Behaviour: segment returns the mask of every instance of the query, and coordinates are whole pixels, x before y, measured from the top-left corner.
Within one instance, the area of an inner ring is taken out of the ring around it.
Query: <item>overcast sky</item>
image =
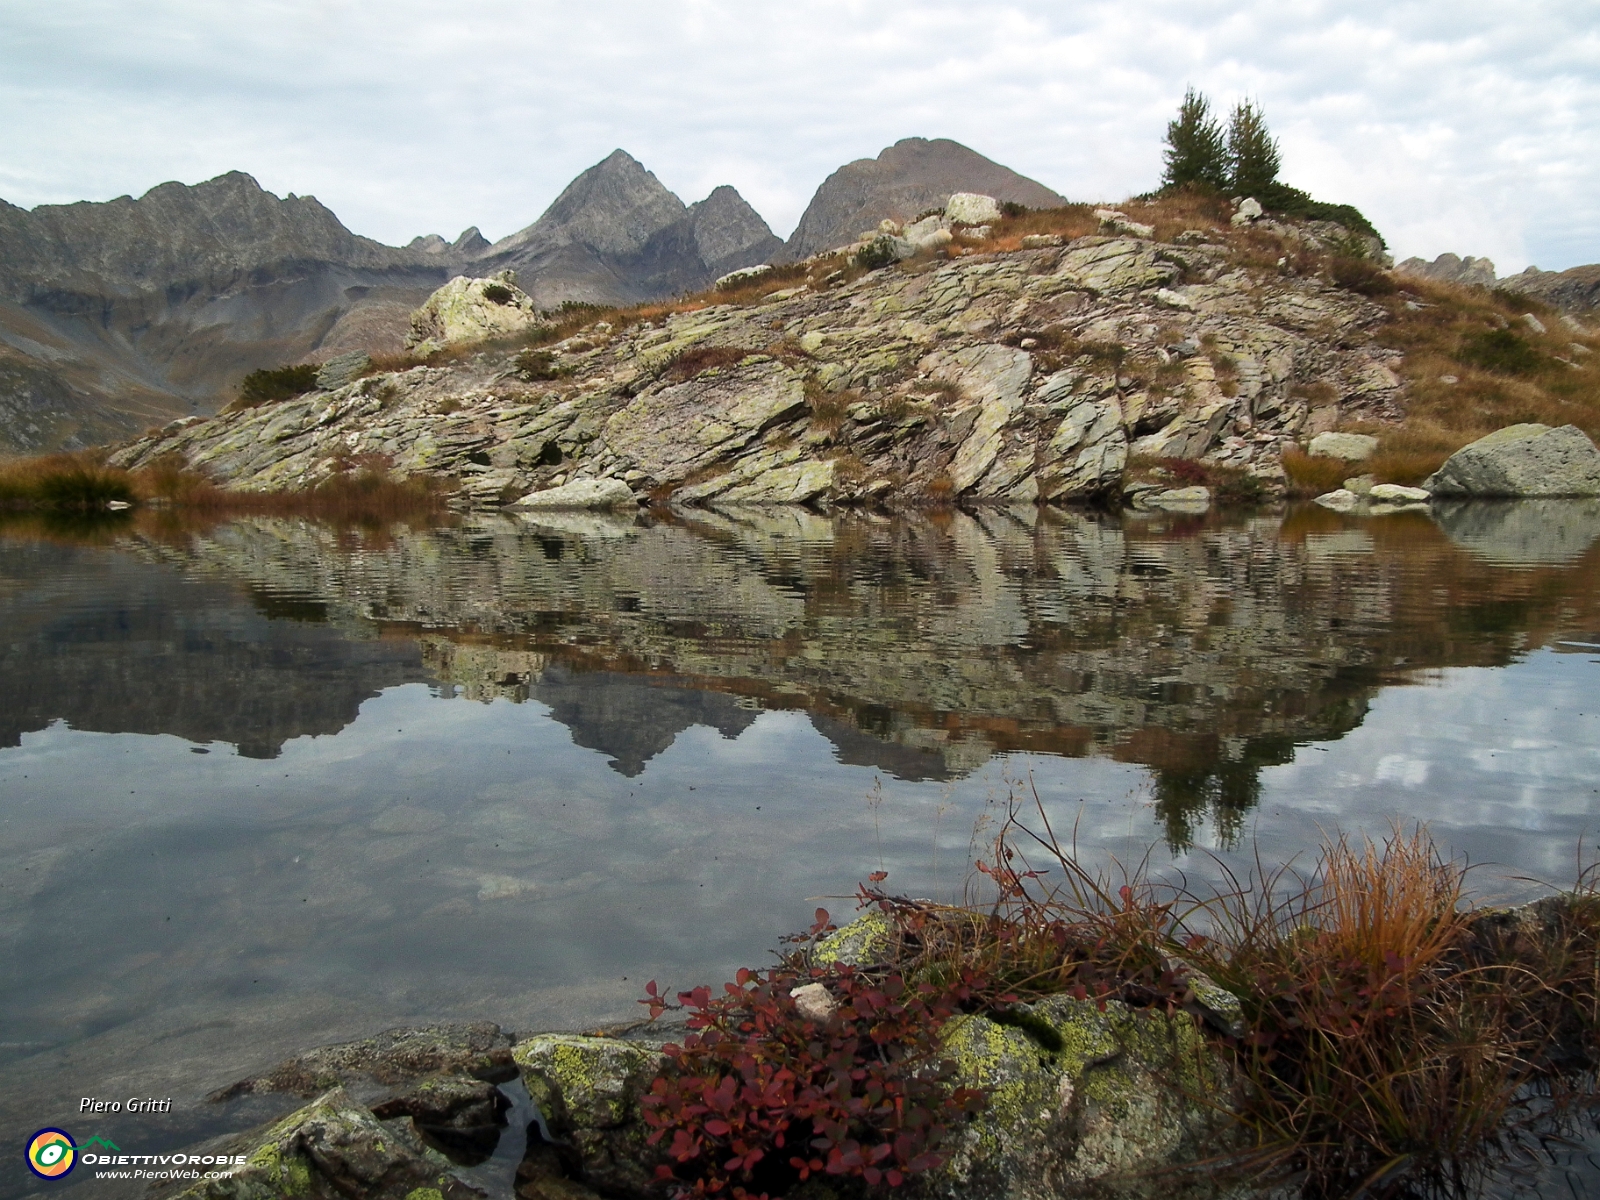
[[[622,146],[688,202],[730,182],[785,236],[827,172],[905,136],[952,137],[1076,199],[1119,199],[1157,184],[1163,128],[1190,82],[1225,106],[1246,95],[1259,99],[1281,144],[1285,181],[1365,210],[1400,257],[1452,251],[1492,256],[1501,273],[1600,261],[1600,4],[1593,0],[1346,0],[1109,0],[1105,2],[942,0],[582,0],[0,0],[0,196],[20,206],[137,194],[170,178],[192,183],[237,168],[274,192],[316,195],[357,232],[391,242],[478,225],[491,240],[531,223],[576,173]]]

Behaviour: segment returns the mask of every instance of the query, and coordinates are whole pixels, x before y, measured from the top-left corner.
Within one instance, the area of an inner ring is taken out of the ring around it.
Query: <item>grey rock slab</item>
[[[512,507],[521,510],[557,509],[607,509],[636,506],[639,501],[629,486],[620,480],[609,479],[578,479],[556,487],[531,493],[516,501]]]
[[[1504,427],[1455,452],[1423,485],[1436,496],[1537,497],[1600,496],[1600,452],[1586,434],[1573,425],[1556,428],[1531,423]]]
[[[1378,444],[1377,438],[1366,435],[1328,431],[1318,434],[1312,438],[1308,446],[1308,451],[1312,456],[1338,458],[1347,461],[1362,461],[1372,456],[1376,451]]]
[[[1212,498],[1210,490],[1202,485],[1142,493],[1137,500],[1141,507],[1158,509],[1169,512],[1195,514],[1206,512],[1210,507]]]
[[[604,439],[609,449],[659,482],[675,482],[743,448],[768,426],[799,411],[805,402],[801,375],[778,363],[767,360],[707,374],[684,384],[642,394],[609,418],[604,426]]]
[[[1368,496],[1375,501],[1399,504],[1409,503],[1413,504],[1420,503],[1425,504],[1432,498],[1426,489],[1388,483],[1370,485],[1368,489]]]
[[[372,359],[365,352],[355,351],[328,359],[319,368],[316,379],[317,387],[324,391],[333,391],[353,383],[371,366]]]

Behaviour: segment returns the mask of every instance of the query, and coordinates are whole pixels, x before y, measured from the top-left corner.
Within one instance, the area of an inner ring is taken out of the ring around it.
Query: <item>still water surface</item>
[[[1384,832],[1391,821],[1427,821],[1438,841],[1477,863],[1480,894],[1517,900],[1574,875],[1600,831],[1600,505],[1546,501],[1358,521],[1311,509],[1269,516],[1143,519],[1001,511],[896,519],[789,512],[625,521],[607,518],[469,519],[449,528],[368,533],[262,519],[193,530],[145,519],[79,538],[18,523],[0,531],[0,1134],[16,1143],[49,1123],[152,1153],[181,1146],[228,1123],[199,1097],[294,1051],[404,1023],[485,1018],[520,1031],[627,1019],[646,980],[687,987],[760,962],[821,903],[845,916],[855,883],[879,868],[905,893],[959,895],[975,831],[1011,790],[1033,787],[1090,859],[1153,853],[1156,871],[1207,878],[1221,862],[1309,860],[1324,829]],[[171,1115],[83,1122],[80,1098],[173,1097]],[[0,1170],[0,1195],[29,1195],[33,1183],[12,1155]]]

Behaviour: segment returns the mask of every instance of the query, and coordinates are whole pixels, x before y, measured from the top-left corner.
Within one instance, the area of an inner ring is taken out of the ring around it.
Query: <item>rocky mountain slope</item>
[[[569,300],[618,305],[700,289],[729,271],[781,257],[785,247],[735,189],[725,186],[688,206],[621,149],[578,176],[535,223],[491,246],[474,227],[451,242],[432,234],[395,248],[353,234],[311,196],[278,198],[238,171],[198,185],[163,184],[140,198],[22,209],[0,202],[0,450],[27,453],[114,440],[178,416],[214,411],[249,370],[354,351],[399,352],[410,312],[448,277],[513,270],[540,306],[553,307]],[[1057,195],[952,142],[913,139],[834,174],[814,199],[801,241],[853,225],[940,203],[951,190],[981,190],[1035,204],[1059,203]]]
[[[788,259],[798,259],[853,242],[860,232],[874,228],[884,218],[907,222],[930,210],[943,207],[953,192],[973,192],[1039,209],[1058,207],[1067,203],[1061,195],[949,139],[906,138],[883,150],[876,159],[858,159],[836,170],[818,189],[784,248]]]
[[[494,344],[279,404],[176,424],[127,446],[113,461],[132,467],[178,459],[236,488],[302,488],[360,461],[459,480],[463,503],[493,507],[545,489],[574,488],[587,500],[697,504],[882,502],[956,498],[1018,502],[1083,500],[1119,489],[1130,457],[1194,459],[1272,484],[1282,478],[1281,454],[1297,437],[1351,419],[1399,415],[1398,355],[1376,339],[1387,310],[1326,278],[1273,266],[1253,239],[1267,232],[1273,256],[1331,234],[1312,226],[1236,232],[1205,222],[1157,241],[1152,227],[1109,213],[1104,232],[1087,236],[1032,235],[1006,250],[969,237],[874,272],[830,256],[768,276],[739,303],[700,302],[616,314],[536,353]]]
[[[250,369],[358,346],[398,350],[407,313],[461,264],[461,256],[432,250],[396,249],[350,233],[332,213],[311,197],[276,197],[237,171],[199,185],[164,184],[137,199],[38,207],[30,212],[0,203],[0,448],[31,450],[86,444],[127,434],[152,419],[214,408],[217,396]]]

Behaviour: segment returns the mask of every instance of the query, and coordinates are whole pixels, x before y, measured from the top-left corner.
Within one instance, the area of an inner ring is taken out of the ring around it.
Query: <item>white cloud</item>
[[[1244,94],[1258,97],[1282,143],[1286,178],[1325,198],[1356,203],[1386,232],[1397,254],[1488,253],[1504,271],[1600,260],[1600,38],[1589,2],[1480,3],[1150,0],[1064,4],[831,0],[800,5],[727,0],[472,1],[443,7],[418,0],[245,0],[225,7],[193,0],[0,1],[0,196],[24,205],[139,192],[170,177],[192,181],[243,168],[277,192],[315,193],[355,230],[393,242],[479,223],[491,238],[531,222],[573,175],[622,145],[688,201],[730,181],[785,233],[828,171],[906,135],[951,136],[1075,198],[1117,198],[1155,184],[1162,128],[1190,81],[1225,106]]]

